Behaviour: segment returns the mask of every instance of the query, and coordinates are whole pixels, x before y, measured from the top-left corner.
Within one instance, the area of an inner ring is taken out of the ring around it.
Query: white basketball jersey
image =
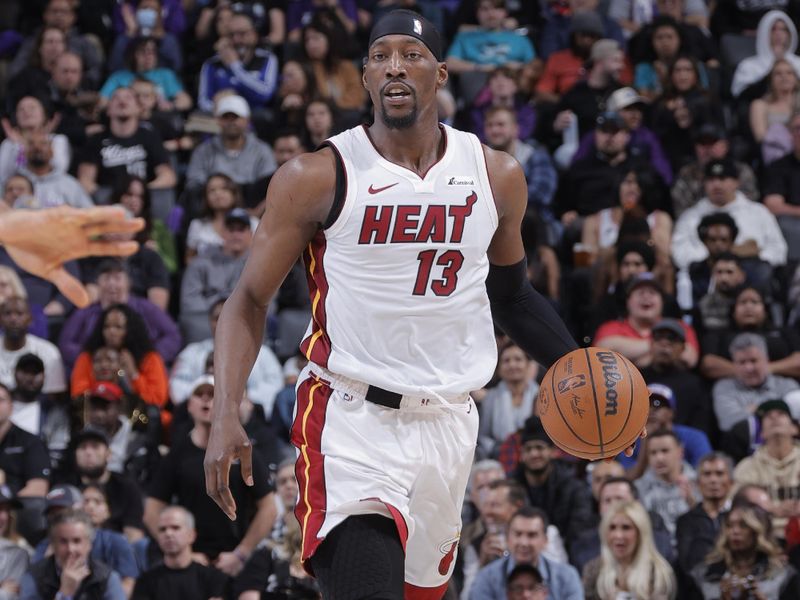
[[[405,395],[460,394],[481,388],[493,375],[497,359],[493,325],[485,283],[489,267],[487,250],[499,222],[490,186],[482,147],[476,136],[442,125],[446,140],[443,156],[423,177],[380,156],[363,126],[350,129],[328,140],[345,167],[346,189],[340,214],[329,228],[320,230],[304,253],[312,302],[312,320],[301,348],[309,360],[338,374]]]

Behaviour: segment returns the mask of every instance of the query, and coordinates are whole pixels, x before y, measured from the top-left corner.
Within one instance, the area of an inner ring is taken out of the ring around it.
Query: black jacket
[[[512,477],[522,485],[527,491],[531,505],[540,508],[547,514],[551,524],[557,527],[567,547],[577,536],[581,531],[594,525],[591,495],[587,486],[575,477],[573,470],[567,465],[554,461],[552,465],[552,469],[543,486],[535,492],[527,482],[522,465],[517,468]],[[540,503],[536,498],[543,498]]]
[[[56,569],[55,558],[51,556],[33,565],[29,570],[36,585],[39,594],[43,600],[54,600],[60,586],[60,578]],[[83,582],[74,596],[72,600],[103,600],[111,569],[102,563],[90,559],[89,564],[91,573]]]

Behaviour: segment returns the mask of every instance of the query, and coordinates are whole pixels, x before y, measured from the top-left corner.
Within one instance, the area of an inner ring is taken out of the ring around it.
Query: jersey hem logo
[[[383,187],[376,188],[375,189],[374,184],[371,184],[368,189],[368,193],[372,195],[377,194],[397,185],[398,185],[399,181],[394,183]]]

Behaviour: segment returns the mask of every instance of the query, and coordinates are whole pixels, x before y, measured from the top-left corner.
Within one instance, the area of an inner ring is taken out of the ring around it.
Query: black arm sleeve
[[[551,304],[531,286],[527,279],[527,270],[526,259],[513,265],[505,266],[491,265],[486,285],[494,321],[506,334],[537,362],[548,368],[562,356],[578,347],[566,326]]]

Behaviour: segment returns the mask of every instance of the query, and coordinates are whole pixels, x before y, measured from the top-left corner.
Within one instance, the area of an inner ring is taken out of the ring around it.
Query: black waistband
[[[401,404],[402,394],[389,391],[370,384],[365,395],[366,400],[382,406],[395,409],[399,409]]]

